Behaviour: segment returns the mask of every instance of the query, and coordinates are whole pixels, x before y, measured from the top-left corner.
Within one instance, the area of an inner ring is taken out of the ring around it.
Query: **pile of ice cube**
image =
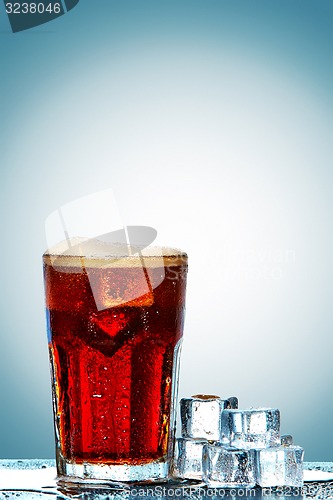
[[[190,398],[185,398],[180,401],[182,430],[182,437],[177,439],[173,467],[173,476],[179,479],[191,479],[204,481],[209,487],[241,488],[258,486],[265,487],[284,486],[299,487],[303,485],[303,458],[304,452],[301,447],[293,445],[293,440],[291,436],[280,436],[280,413],[278,409],[270,408],[252,408],[244,410],[238,409],[238,399],[234,397],[226,399],[209,395],[197,395]]]

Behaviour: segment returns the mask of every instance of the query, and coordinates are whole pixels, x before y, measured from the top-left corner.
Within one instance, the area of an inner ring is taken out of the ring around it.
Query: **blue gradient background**
[[[0,458],[53,457],[53,435],[41,265],[41,255],[45,248],[44,221],[49,213],[70,200],[110,186],[114,189],[125,223],[154,226],[159,232],[159,242],[184,247],[190,256],[186,326],[182,362],[180,396],[201,392],[239,396],[241,406],[276,406],[282,411],[282,432],[294,434],[296,442],[304,446],[306,460],[332,460],[333,435],[332,302],[332,196],[333,4],[331,0],[82,0],[69,14],[38,28],[13,35],[1,4],[0,9],[0,124],[2,267],[1,277],[0,424]]]

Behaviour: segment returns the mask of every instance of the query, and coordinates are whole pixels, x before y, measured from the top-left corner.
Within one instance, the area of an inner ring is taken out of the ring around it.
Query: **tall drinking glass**
[[[145,482],[167,480],[169,467],[169,460],[172,453],[175,423],[175,402],[177,395],[179,358],[183,331],[187,266],[187,255],[179,250],[164,248],[145,248],[133,254],[127,248],[95,240],[82,243],[72,242],[64,253],[55,247],[43,255],[48,334],[52,380],[58,480],[66,484],[70,483]]]

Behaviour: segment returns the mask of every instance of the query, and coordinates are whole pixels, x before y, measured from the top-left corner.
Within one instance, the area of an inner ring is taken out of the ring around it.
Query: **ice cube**
[[[256,485],[255,469],[254,450],[240,450],[229,447],[225,447],[218,443],[207,443],[204,448],[203,461],[204,480],[209,487],[228,487],[232,488],[237,487],[241,488],[252,487]]]
[[[228,399],[223,400],[219,396],[211,395],[196,395],[189,398],[183,398],[180,403],[182,430],[182,437],[200,439],[206,439],[210,441],[221,441],[221,417],[222,411],[226,408],[237,408],[238,402],[237,398],[233,397]]]
[[[203,439],[198,439],[178,438],[176,441],[175,455],[173,465],[173,476],[182,479],[187,479],[202,480],[203,474],[202,465],[203,449],[207,441]]]
[[[125,315],[123,310],[108,310],[93,312],[89,315],[88,321],[80,330],[80,338],[84,343],[97,350],[107,357],[111,357],[120,349],[124,346],[124,344],[132,339],[135,333],[139,331],[141,318],[136,313],[135,308],[128,308]]]
[[[139,257],[130,258],[115,258],[112,262],[110,259],[103,262],[98,261],[92,264],[87,260],[85,269],[98,311],[107,309],[127,306],[132,307],[144,307],[151,306],[154,301],[154,297],[152,287],[147,274],[146,268],[143,267]]]
[[[293,437],[290,435],[282,435],[281,438],[281,445],[285,446],[289,446],[293,445]]]
[[[227,409],[222,412],[221,426],[222,432],[222,442],[228,442],[230,446],[241,449],[264,448],[271,446],[280,446],[280,414],[279,410],[270,408],[252,408],[247,410]]]
[[[255,450],[255,455],[257,479],[257,483],[262,487],[286,486],[297,487],[301,487],[303,484],[303,461],[304,451],[300,446],[282,446]]]
[[[226,400],[228,403],[229,404],[225,407],[228,408],[233,409],[237,409],[238,407],[238,398],[236,397],[230,397]]]

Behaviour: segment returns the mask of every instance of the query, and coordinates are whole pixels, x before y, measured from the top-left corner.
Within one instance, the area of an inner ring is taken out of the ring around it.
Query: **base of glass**
[[[82,487],[87,488],[123,488],[126,484],[135,483],[162,483],[168,481],[168,463],[164,460],[155,461],[140,465],[119,464],[93,464],[88,462],[84,462],[79,464],[68,462],[64,459],[58,457],[57,464],[58,473],[57,480],[58,484],[62,486],[78,488]]]

